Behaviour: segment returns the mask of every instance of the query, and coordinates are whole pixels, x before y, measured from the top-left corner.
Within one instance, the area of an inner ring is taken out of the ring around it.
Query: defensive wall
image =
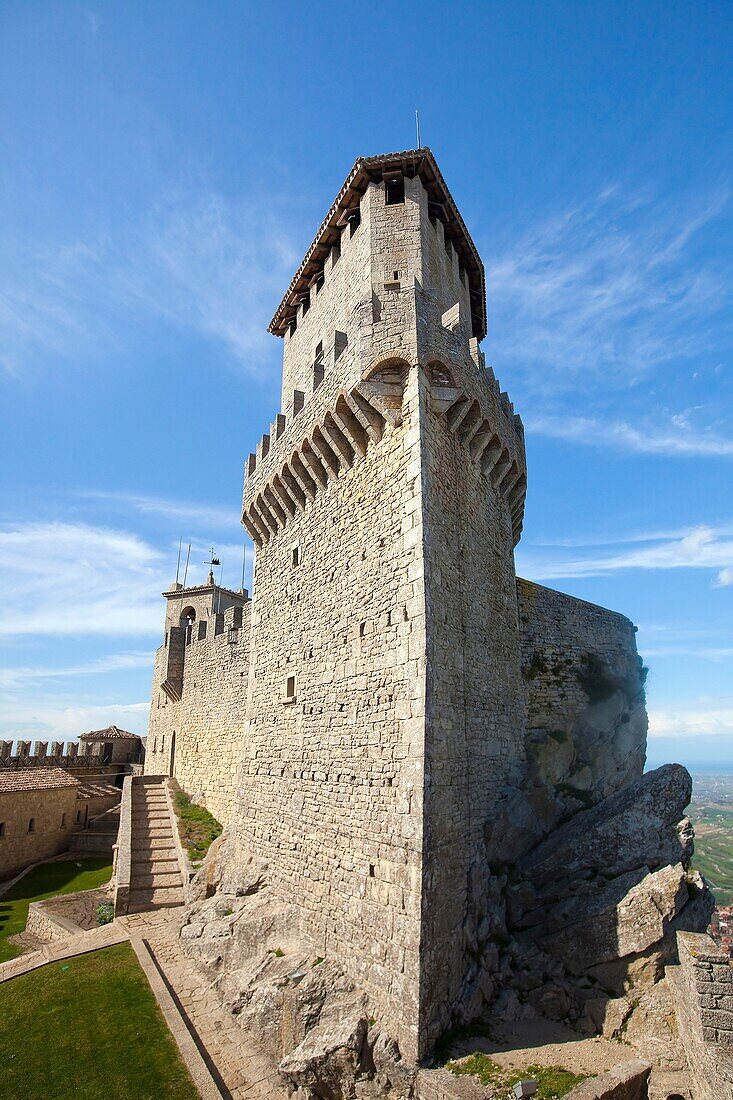
[[[688,1061],[697,1100],[733,1100],[733,969],[727,956],[720,951],[710,936],[701,933],[677,932],[679,967],[667,967],[666,976],[672,988],[680,1038]]]
[[[200,632],[201,620],[182,639],[175,626],[169,629],[164,643],[155,654],[153,687],[146,752],[146,773],[174,775],[181,787],[226,826],[234,820],[234,796],[242,735],[245,723],[246,686],[249,664],[250,602],[242,607],[234,607],[213,616],[210,630]],[[172,697],[162,688],[170,670],[171,632],[174,644],[182,640],[178,698]]]

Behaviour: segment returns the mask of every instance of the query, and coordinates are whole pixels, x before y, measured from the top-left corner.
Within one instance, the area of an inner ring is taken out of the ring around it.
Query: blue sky
[[[527,514],[517,567],[525,576],[625,612],[639,624],[639,647],[649,666],[650,760],[733,767],[733,428],[730,57],[733,10],[725,3],[375,3],[65,3],[0,3],[0,425],[2,443],[0,736],[65,739],[110,721],[144,733],[152,658],[163,624],[160,591],[173,578],[179,536],[193,543],[190,579],[200,582],[211,543],[223,559],[224,583],[239,584],[243,538],[238,522],[242,461],[277,409],[281,347],[265,327],[306,246],[356,156],[413,146],[415,107],[420,108],[423,143],[431,145],[486,264],[489,318],[485,354],[525,420],[529,463]]]

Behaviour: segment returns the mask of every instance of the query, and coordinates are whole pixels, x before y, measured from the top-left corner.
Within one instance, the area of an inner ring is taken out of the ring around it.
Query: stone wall
[[[185,649],[181,699],[172,701],[161,688],[167,664],[167,647],[163,644],[156,653],[146,755],[146,774],[173,774],[181,787],[197,802],[205,806],[225,826],[234,820],[236,776],[245,721],[246,688],[249,663],[249,631],[250,603],[242,609],[233,608],[214,618],[205,638],[199,639],[195,628]]]
[[[76,786],[69,787],[0,793],[0,821],[4,826],[0,840],[0,879],[9,878],[28,865],[61,853],[69,847],[70,837],[76,826],[75,819],[77,807]],[[35,829],[29,833],[29,823],[33,818]]]
[[[287,526],[255,552],[251,661],[241,783],[238,794],[239,843],[268,862],[274,889],[300,907],[302,928],[319,955],[334,955],[369,990],[376,1008],[392,1022],[404,1048],[416,1050],[421,884],[420,880],[425,636],[421,552],[422,546],[419,462],[418,375],[410,371],[399,426],[385,425],[382,439],[329,482]]]
[[[424,413],[422,457],[425,541],[424,546],[428,644],[427,669],[426,773],[423,850],[423,915],[422,988],[424,1040],[427,1049],[454,1020],[465,1022],[477,1014],[493,992],[490,977],[478,968],[479,939],[487,940],[491,933],[487,902],[490,889],[483,831],[493,819],[501,790],[520,776],[524,759],[524,724],[511,517],[506,501],[470,455],[468,447],[431,405],[429,396]],[[450,363],[455,382],[463,382],[462,373],[478,374],[471,360],[462,366]]]
[[[684,1046],[695,1090],[696,1100],[731,1100],[733,1096],[733,970],[728,959],[708,935],[680,931],[677,935],[679,967],[667,967],[667,977],[672,987],[681,1040]]]
[[[644,671],[636,649],[635,626],[624,616],[523,579],[516,580],[522,650],[522,673],[527,699],[527,747],[530,784],[546,792],[546,828],[550,828],[565,815],[595,803],[628,785],[644,771],[647,723],[644,690]]]

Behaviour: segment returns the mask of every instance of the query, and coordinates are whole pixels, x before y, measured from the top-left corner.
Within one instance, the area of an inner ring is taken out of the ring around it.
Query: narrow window
[[[320,293],[324,285],[325,279],[324,272],[320,272],[316,278],[315,283],[315,290],[316,294]]]
[[[297,545],[292,548],[292,565],[295,567],[299,566],[301,562],[301,552],[300,547],[301,546]]]
[[[66,814],[62,812],[60,827],[64,829],[66,822]]]
[[[163,735],[161,745],[161,751],[162,753],[165,749],[165,735]]]
[[[310,292],[307,292],[302,299],[302,309],[303,317],[307,313],[310,307]]]
[[[34,833],[35,831],[35,818],[30,818],[28,825],[28,833]]]
[[[294,699],[296,694],[296,677],[292,675],[287,677],[286,684],[286,699]]]
[[[405,193],[404,180],[402,176],[397,176],[386,179],[386,205],[404,204]]]
[[[453,254],[452,244],[450,239],[446,234],[444,241],[445,251],[448,257],[452,262],[452,252]]]
[[[81,822],[81,810],[78,810],[76,814],[76,822],[77,824]]]
[[[370,864],[369,867],[369,877],[374,879],[375,875],[375,865]]]
[[[354,210],[350,211],[348,215],[348,219],[350,230],[350,237],[353,237],[361,223],[361,216],[360,207],[357,206]]]
[[[366,622],[361,622],[359,628],[359,635],[361,639],[365,636]]]
[[[325,371],[323,345],[321,340],[316,347],[313,364],[313,390],[315,391],[324,379]]]
[[[316,347],[314,355],[314,362],[317,363],[323,360],[324,353],[323,350],[323,342],[319,341]]]
[[[6,826],[4,821],[0,821],[0,837],[5,835],[5,832]]]
[[[294,316],[290,323],[289,330],[289,334],[292,339],[297,329],[297,318]]]
[[[341,250],[340,243],[335,243],[332,248],[332,268],[336,265],[340,259],[341,255]]]

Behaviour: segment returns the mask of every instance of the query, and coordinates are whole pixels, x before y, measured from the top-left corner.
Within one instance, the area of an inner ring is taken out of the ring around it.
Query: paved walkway
[[[43,945],[40,949],[25,953],[0,965],[0,983],[34,970],[51,962],[59,961],[123,942],[129,938],[126,930],[117,921],[101,927]]]
[[[232,1013],[223,1008],[218,997],[199,970],[182,953],[178,936],[182,915],[182,909],[168,909],[131,915],[119,919],[133,937],[139,937],[146,943],[198,1046],[214,1076],[224,1097],[234,1100],[284,1100],[289,1096],[270,1060],[264,1055],[244,1029],[240,1027]]]

